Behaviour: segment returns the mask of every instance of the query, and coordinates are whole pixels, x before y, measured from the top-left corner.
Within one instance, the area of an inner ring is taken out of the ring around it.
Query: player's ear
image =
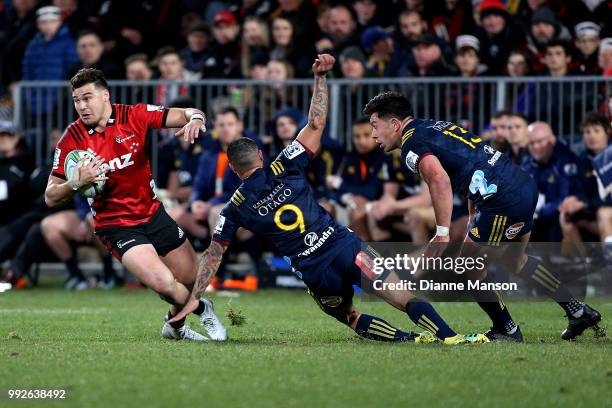
[[[229,162],[229,166],[232,171],[237,174],[238,174],[238,173],[235,168],[231,162]]]
[[[263,153],[261,149],[258,149],[258,155],[260,164],[263,165]]]
[[[109,101],[110,99],[110,94],[108,89],[104,89],[103,92],[103,98],[104,102]]]

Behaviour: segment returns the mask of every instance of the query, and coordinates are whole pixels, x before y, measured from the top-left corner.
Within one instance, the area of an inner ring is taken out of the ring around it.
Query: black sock
[[[415,324],[424,329],[430,331],[442,340],[446,338],[455,336],[457,334],[448,325],[436,311],[430,303],[423,299],[415,298],[408,302],[405,309],[407,314]]]
[[[103,280],[104,282],[108,282],[111,280],[116,278],[115,269],[114,271],[113,264],[113,259],[112,255],[108,254],[107,255],[103,255],[101,258],[103,265]]]
[[[75,277],[81,280],[85,280],[84,276],[79,268],[77,259],[76,254],[72,254],[70,258],[64,262],[68,270],[70,277]]]
[[[513,320],[507,308],[502,299],[500,291],[484,291],[472,290],[471,292],[474,298],[483,311],[489,316],[493,324],[493,327],[499,331],[509,334],[513,334],[516,330],[517,326]]]
[[[200,298],[198,307],[192,312],[197,315],[201,315],[204,312],[205,308],[205,304]]]
[[[577,300],[562,283],[560,279],[554,274],[550,270],[540,259],[528,255],[528,260],[523,268],[520,272],[520,276],[530,278],[546,291],[547,295],[558,303],[566,312],[568,316],[581,317],[583,310],[583,303]]]
[[[365,314],[362,313],[359,318],[356,324],[355,331],[359,336],[369,339],[374,340],[388,342],[413,341],[414,337],[413,335],[396,328],[383,319]]]
[[[172,327],[175,329],[179,329],[184,326],[186,318],[184,318],[180,320],[175,322],[169,323],[171,327]],[[174,314],[173,316],[169,310],[167,317],[168,320],[174,317]]]

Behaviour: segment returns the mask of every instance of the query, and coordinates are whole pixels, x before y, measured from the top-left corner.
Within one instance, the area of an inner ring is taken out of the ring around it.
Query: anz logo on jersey
[[[103,172],[110,168],[111,173],[112,172],[123,169],[130,166],[134,165],[136,163],[132,159],[132,153],[127,153],[119,157],[116,157],[101,165],[100,168]],[[97,153],[91,149],[87,149],[94,157],[97,156]]]
[[[484,172],[480,170],[476,170],[472,176],[471,182],[469,186],[469,191],[473,194],[480,193],[483,199],[486,199],[497,192],[497,185],[493,184],[489,185],[486,178]]]

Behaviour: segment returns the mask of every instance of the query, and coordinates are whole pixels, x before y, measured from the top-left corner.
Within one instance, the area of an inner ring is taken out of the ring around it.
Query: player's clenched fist
[[[327,74],[333,67],[335,63],[335,59],[332,55],[328,54],[319,54],[312,67],[313,73],[317,76],[323,76]]]

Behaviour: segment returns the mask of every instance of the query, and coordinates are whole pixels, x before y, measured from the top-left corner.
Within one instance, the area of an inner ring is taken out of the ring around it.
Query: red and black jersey
[[[155,185],[152,175],[149,156],[145,146],[147,131],[152,128],[164,128],[168,110],[161,106],[142,104],[132,105],[112,104],[112,113],[103,132],[99,133],[87,126],[79,119],[68,126],[64,134],[57,145],[51,175],[65,179],[64,162],[67,154],[73,150],[86,150],[103,158],[110,168],[107,174],[108,179],[103,192],[93,199],[89,199],[94,217],[94,226],[96,230],[109,227],[124,227],[137,225],[149,221],[159,207],[160,203],[155,195],[154,189]]]

